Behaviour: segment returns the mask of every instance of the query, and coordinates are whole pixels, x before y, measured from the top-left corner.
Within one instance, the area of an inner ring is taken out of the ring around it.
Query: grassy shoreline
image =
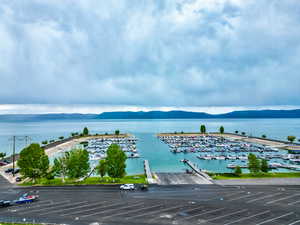
[[[270,179],[275,178],[300,178],[300,172],[291,172],[273,173],[269,172],[269,173],[250,174],[242,174],[239,176],[238,176],[233,173],[213,173],[209,175],[215,180],[234,179],[249,179],[268,178]]]
[[[114,184],[112,185],[128,183],[139,184],[147,184],[146,176],[143,174],[137,174],[139,175],[134,175],[126,176],[123,178],[118,178],[102,177],[104,178],[96,177],[89,177],[82,181],[78,181],[70,179],[66,179],[64,184],[61,178],[57,178],[49,180],[45,179],[40,179],[38,180],[34,183],[30,181],[31,182],[25,182],[19,185],[22,186],[66,186],[97,185],[109,185]]]

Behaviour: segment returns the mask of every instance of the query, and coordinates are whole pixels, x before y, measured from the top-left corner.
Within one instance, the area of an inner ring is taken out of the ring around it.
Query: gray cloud
[[[273,0],[202,0],[124,1],[68,0],[64,1],[50,0],[30,0],[26,1],[10,0],[3,0],[0,9],[0,104],[98,104],[113,105],[192,106],[281,105],[300,105],[300,75],[300,4],[298,0],[277,1]]]

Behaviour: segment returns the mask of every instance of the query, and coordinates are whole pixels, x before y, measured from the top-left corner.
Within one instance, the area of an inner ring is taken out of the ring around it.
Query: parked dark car
[[[11,205],[11,201],[4,200],[0,200],[0,207],[7,207]]]
[[[5,173],[9,173],[13,172],[13,168],[9,168],[5,170]]]
[[[16,174],[20,172],[20,169],[18,168],[17,167],[14,171],[14,173],[12,170],[13,174]]]
[[[147,191],[148,189],[148,185],[144,184],[145,185],[141,185],[140,188],[142,191]]]

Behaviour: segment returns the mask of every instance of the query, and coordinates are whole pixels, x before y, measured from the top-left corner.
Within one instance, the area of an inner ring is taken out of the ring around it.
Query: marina
[[[97,161],[106,158],[106,153],[108,149],[111,144],[116,144],[120,146],[122,150],[126,153],[128,159],[129,158],[139,158],[140,156],[137,150],[136,144],[137,140],[138,139],[133,136],[125,136],[121,137],[98,137],[91,139],[84,143],[83,144],[84,148],[89,152],[90,161]]]
[[[277,169],[300,170],[300,154],[289,154],[288,151],[258,143],[248,142],[231,137],[232,138],[221,136],[206,134],[198,134],[160,134],[157,136],[159,140],[168,145],[170,152],[174,154],[183,154],[185,156],[190,153],[194,154],[198,160],[205,161],[224,161],[227,169],[234,169],[237,165],[247,170],[248,154],[251,153],[255,154],[260,159],[264,159],[269,161],[269,169]]]
[[[46,140],[57,140],[59,136],[69,137],[72,132],[80,131],[86,125],[92,134],[111,134],[118,129],[123,133],[131,134],[138,139],[136,142],[136,149],[141,158],[131,158],[127,160],[127,165],[126,170],[127,174],[140,174],[144,172],[143,167],[143,160],[147,159],[151,165],[151,169],[155,172],[184,172],[187,167],[179,160],[187,159],[196,164],[202,169],[219,173],[231,172],[227,165],[231,163],[238,163],[240,164],[247,163],[233,158],[238,155],[243,155],[247,156],[248,152],[232,152],[228,153],[224,152],[209,152],[207,148],[195,153],[184,152],[175,154],[171,153],[169,146],[156,137],[158,133],[166,132],[174,135],[175,130],[180,137],[182,130],[187,137],[191,131],[196,132],[199,130],[199,124],[205,123],[208,131],[211,136],[216,135],[210,132],[217,131],[222,124],[228,133],[234,133],[237,129],[240,133],[244,130],[248,136],[244,137],[232,135],[232,139],[238,141],[249,140],[250,133],[254,137],[258,137],[265,133],[270,138],[284,142],[288,134],[293,134],[300,138],[299,130],[300,124],[300,120],[294,119],[210,119],[203,120],[193,119],[145,120],[144,120],[85,120],[53,121],[49,122],[45,121],[31,122],[1,122],[0,131],[0,141],[2,148],[2,152],[6,152],[8,156],[12,154],[12,143],[8,138],[14,134],[21,135],[29,135],[31,139],[31,143],[36,142],[40,143]],[[88,138],[76,139],[45,150],[49,156],[51,161],[56,157],[60,156],[64,151],[68,151],[83,142],[97,138],[93,136]],[[222,160],[201,160],[196,156],[205,156],[205,154],[212,155],[226,155],[228,159]],[[284,159],[274,158],[270,162],[279,163],[286,162],[297,165],[297,162],[293,162],[294,159],[283,161]],[[25,141],[16,141],[16,153],[19,153],[21,149],[25,147]],[[277,148],[280,152],[266,152],[260,155],[275,154],[287,154],[287,151]],[[289,172],[290,170],[279,168],[277,172]],[[274,142],[266,143],[270,146],[280,145]],[[251,141],[256,142],[256,139],[252,138]],[[259,141],[267,142],[267,140],[261,140]],[[96,136],[102,139],[101,135]],[[97,162],[95,160],[90,162]]]

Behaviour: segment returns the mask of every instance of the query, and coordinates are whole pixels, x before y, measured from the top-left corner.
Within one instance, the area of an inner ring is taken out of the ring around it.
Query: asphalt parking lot
[[[11,194],[17,196],[25,192],[34,190],[39,192],[40,200],[34,203],[0,209],[0,220],[5,221],[18,221],[69,224],[158,224],[241,224],[291,225],[300,224],[300,186],[229,186],[207,185],[166,185],[162,186],[152,185],[147,192],[137,191],[120,191],[118,186],[60,187],[18,188],[14,188]],[[1,197],[6,196],[4,189],[2,187]]]

